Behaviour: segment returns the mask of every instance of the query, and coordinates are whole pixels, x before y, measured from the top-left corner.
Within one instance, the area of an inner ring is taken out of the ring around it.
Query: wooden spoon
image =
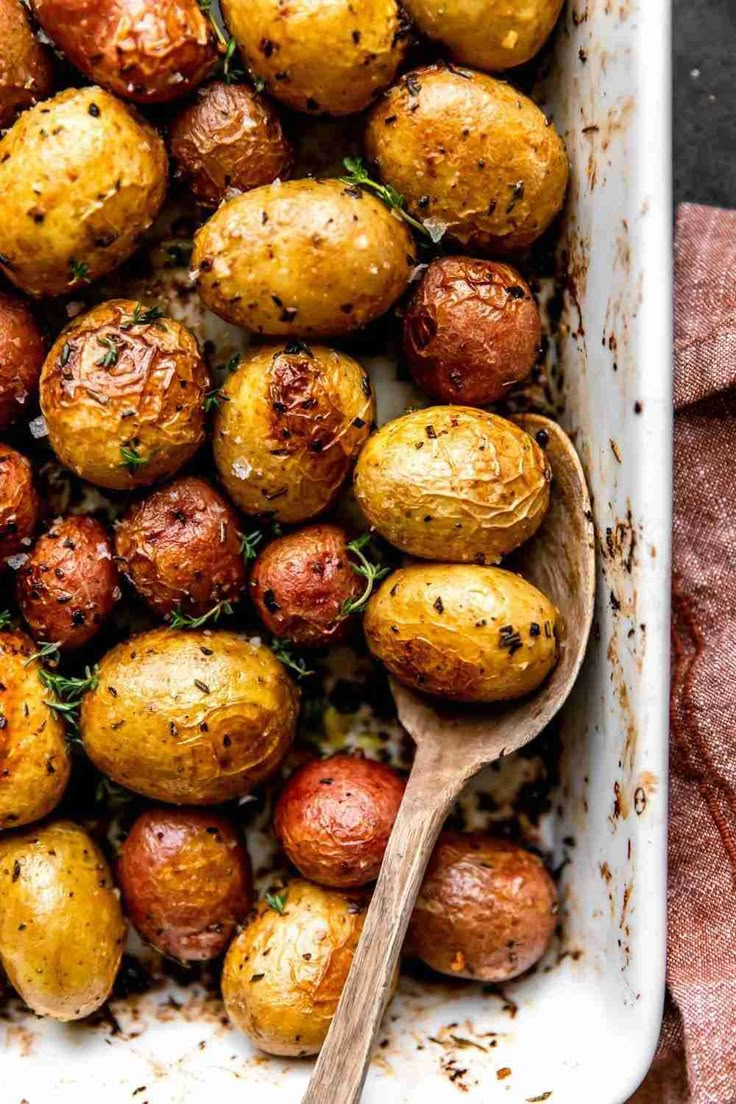
[[[416,744],[416,756],[354,959],[334,1018],[302,1104],[358,1104],[384,1010],[392,994],[397,964],[410,917],[434,845],[448,812],[464,786],[483,767],[531,742],[552,719],[570,694],[583,658],[593,617],[595,580],[594,535],[588,493],[580,461],[569,439],[556,423],[535,414],[514,419],[543,445],[554,475],[550,507],[538,534],[516,554],[512,566],[542,590],[558,606],[564,623],[559,664],[538,690],[522,700],[467,711],[418,694],[391,681],[399,719]]]

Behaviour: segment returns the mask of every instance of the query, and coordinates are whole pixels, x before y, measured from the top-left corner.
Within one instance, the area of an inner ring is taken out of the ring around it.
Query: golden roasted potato
[[[560,615],[546,596],[520,576],[498,568],[456,564],[418,564],[395,571],[369,601],[363,624],[369,649],[399,681],[419,691],[463,702],[490,702],[520,698],[538,687],[557,663]]]
[[[355,471],[355,496],[371,525],[392,544],[411,555],[432,560],[494,564],[534,534],[541,523],[549,503],[551,471],[543,453],[533,438],[513,423],[493,414],[467,407],[443,406],[417,410],[385,424],[372,436],[361,453]]]
[[[412,951],[432,968],[448,975],[492,982],[508,981],[529,969],[542,957],[553,935],[557,921],[557,894],[555,885],[540,859],[532,853],[508,841],[477,833],[448,832],[442,834],[432,855],[410,924],[408,942]]]
[[[8,126],[17,114],[51,94],[54,77],[52,57],[50,51],[40,43],[34,34],[24,4],[19,0],[0,0],[0,129]]]
[[[287,5],[281,0],[222,0],[223,15],[249,69],[264,81],[271,94],[297,111],[341,115],[362,111],[382,89],[390,84],[403,57],[408,28],[397,0],[320,0],[291,0]]]
[[[293,880],[282,892],[260,902],[257,916],[232,943],[226,957],[222,977],[223,1000],[230,1019],[256,1046],[270,1054],[299,1057],[317,1053],[324,1041],[342,991],[362,929],[366,902],[362,895],[326,890],[302,880]]]
[[[263,335],[334,336],[354,331],[386,312],[406,289],[415,263],[413,241],[405,223],[378,199],[336,180],[294,180],[257,188],[224,204],[196,234],[192,264],[198,289],[205,304],[222,318]]]
[[[245,918],[252,904],[252,881],[250,861],[244,841],[231,822],[221,816],[198,810],[158,808],[146,811],[136,820],[122,846],[116,870],[123,895],[126,914],[143,938],[164,953],[184,961],[206,960],[217,956],[227,948],[239,923]]]
[[[278,769],[294,737],[299,694],[280,663],[265,645],[255,644],[230,631],[192,631],[164,628],[139,634],[109,651],[100,662],[98,685],[83,698],[80,727],[86,751],[97,767],[119,784],[153,799],[174,804],[209,805],[244,795]]]
[[[31,0],[31,5],[41,26],[67,59],[89,79],[119,96],[141,103],[167,102],[185,95],[207,76],[217,59],[217,44],[211,23],[196,0]]]
[[[202,204],[214,207],[230,196],[289,177],[292,161],[291,149],[284,136],[278,114],[268,101],[243,84],[232,84],[216,81],[199,90],[195,100],[180,111],[170,126],[170,148],[179,176],[190,186],[195,197]]]
[[[545,231],[562,206],[568,180],[568,162],[564,146],[554,127],[531,100],[507,84],[471,70],[432,66],[407,73],[371,111],[366,134],[366,148],[384,180],[405,196],[408,211],[472,252],[490,253],[527,247]]]
[[[493,71],[504,70],[529,61],[541,48],[551,33],[559,16],[564,0],[484,0],[405,0],[407,10],[421,31],[430,38],[438,40],[448,47],[456,60],[479,69]]]
[[[402,349],[405,362],[417,383],[434,398],[442,402],[482,405],[498,401],[513,384],[520,382],[528,376],[539,354],[541,327],[539,312],[529,287],[513,267],[498,262],[459,256],[438,258],[429,265],[403,314],[402,327]]]
[[[126,929],[108,865],[100,849],[84,829],[71,822],[61,820],[39,828],[0,838],[0,961],[15,989],[35,1013],[63,1021],[77,1020],[93,1013],[109,996],[121,958]]]
[[[0,272],[32,296],[63,295],[111,271],[135,251],[142,235],[156,217],[166,192],[168,170],[165,148],[156,131],[113,96],[97,87],[67,90],[25,112],[0,141],[0,192],[3,216],[0,222]]]
[[[0,293],[0,431],[6,430],[30,405],[30,401],[37,388],[46,350],[46,343],[29,305],[20,297]]]
[[[228,378],[214,427],[214,456],[221,480],[232,499],[245,514],[270,517],[292,524],[318,515],[333,503],[366,439],[375,416],[375,405],[369,377],[361,366],[349,356],[323,346],[292,342],[282,345],[263,346],[246,355],[237,371]]]
[[[24,455],[0,442],[0,574],[10,558],[17,555],[25,555],[31,546],[33,536],[40,520],[41,504],[35,487],[31,463]]]
[[[44,817],[55,808],[64,792],[71,771],[63,721],[48,703],[55,696],[41,683],[39,661],[33,658],[36,648],[32,640],[23,633],[3,630],[0,634],[0,829],[18,827]]]
[[[147,485],[174,473],[194,455],[204,439],[204,398],[209,385],[208,373],[194,335],[178,322],[132,300],[118,299],[104,302],[74,319],[58,338],[48,354],[41,377],[40,397],[52,447],[61,461],[86,480],[110,489],[127,489]]]

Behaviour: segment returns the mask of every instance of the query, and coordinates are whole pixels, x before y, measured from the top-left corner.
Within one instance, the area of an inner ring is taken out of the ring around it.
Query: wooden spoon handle
[[[396,967],[415,901],[433,848],[449,809],[462,787],[464,779],[460,773],[449,775],[429,748],[425,753],[420,746],[386,852],[360,940],[332,1023],[316,1064],[303,1104],[355,1104],[359,1101],[384,1011],[392,994]]]

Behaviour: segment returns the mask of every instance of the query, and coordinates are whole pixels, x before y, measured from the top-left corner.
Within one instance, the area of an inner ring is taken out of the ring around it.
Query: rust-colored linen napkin
[[[673,661],[671,713],[667,1008],[659,1048],[650,1074],[630,1104],[736,1104],[736,212],[684,204],[677,213],[675,261],[675,403],[673,593]]]

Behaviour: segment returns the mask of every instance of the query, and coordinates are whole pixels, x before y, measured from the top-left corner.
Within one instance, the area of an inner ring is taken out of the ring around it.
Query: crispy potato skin
[[[265,625],[274,635],[285,638],[300,647],[320,647],[344,641],[349,633],[352,620],[341,613],[343,604],[362,593],[361,577],[352,569],[345,531],[336,525],[322,524],[300,529],[272,541],[256,559],[249,582],[250,594],[259,616]]]
[[[36,391],[46,351],[46,343],[32,311],[27,303],[17,296],[0,293],[0,431],[7,429],[28,407],[30,398]]]
[[[223,1000],[230,1019],[260,1049],[274,1055],[299,1057],[317,1053],[324,1041],[346,979],[364,922],[365,899],[362,895],[326,890],[301,879],[289,883],[284,893],[286,900],[283,915],[261,900],[255,918],[232,943],[225,959],[222,980]]]
[[[21,0],[0,0],[0,129],[8,126],[17,114],[51,94],[54,76],[51,54],[36,38]]]
[[[163,201],[167,184],[167,159],[163,142],[154,129],[131,112],[128,107],[100,88],[69,89],[23,113],[0,142],[0,194],[3,198],[3,217],[0,223],[0,272],[31,296],[55,296],[71,291],[111,271],[131,255],[138,246],[141,233],[151,225]]]
[[[99,631],[102,625],[111,614],[119,593],[119,580],[108,535],[103,525],[90,516],[70,516],[55,521],[46,533],[39,537],[28,559],[19,570],[17,576],[17,594],[21,611],[36,641],[56,642],[64,650],[71,651],[89,642]]]
[[[355,469],[355,490],[357,501],[370,523],[395,546],[413,556],[434,560],[440,555],[444,561],[493,564],[531,537],[541,524],[549,503],[551,471],[537,442],[516,425],[496,415],[468,407],[443,406],[418,410],[387,423],[366,443]]]
[[[6,567],[5,561],[10,557],[29,548],[31,540],[40,520],[41,503],[34,484],[32,465],[24,455],[0,442],[0,575]]]
[[[216,40],[209,21],[195,0],[31,0],[32,7],[41,26],[69,60],[89,79],[119,96],[142,104],[167,102],[187,94],[207,76],[217,57]]]
[[[189,616],[200,617],[221,601],[237,601],[245,587],[246,577],[244,561],[240,549],[239,523],[237,514],[215,489],[198,476],[185,476],[158,490],[131,507],[116,529],[115,544],[120,568],[155,613],[168,619],[178,607]]]
[[[268,101],[243,84],[230,85],[217,80],[201,89],[193,102],[185,106],[170,125],[170,149],[179,174],[189,185],[198,201],[204,205],[214,207],[233,194],[269,184],[278,178],[285,179],[291,174],[292,152],[284,136],[278,114]]]
[[[305,878],[328,887],[353,888],[363,886],[377,878],[391,831],[403,796],[405,783],[395,771],[386,764],[339,754],[329,759],[310,763],[293,774],[282,791],[276,806],[274,825],[276,835],[289,859]]]
[[[541,328],[539,312],[530,289],[517,271],[509,265],[481,259],[452,256],[432,261],[403,314],[402,343],[404,358],[415,380],[426,392],[439,401],[479,406],[498,401],[512,385],[527,378],[539,352]]]
[[[185,961],[207,960],[221,954],[231,941],[237,926],[245,917],[252,904],[252,880],[250,860],[243,840],[228,819],[205,811],[159,808],[144,812],[135,822],[121,849],[117,867],[117,875],[123,895],[126,914],[143,938],[164,953]]]
[[[568,180],[568,162],[564,146],[555,129],[531,100],[510,86],[481,73],[433,66],[414,71],[395,85],[372,110],[366,133],[366,151],[379,168],[382,178],[405,196],[410,214],[444,227],[447,237],[474,253],[489,253],[526,248],[543,233],[562,206]]]
[[[315,517],[333,503],[366,440],[375,417],[375,402],[368,374],[353,358],[324,346],[294,347],[287,345],[262,346],[246,356],[224,385],[225,401],[220,405],[214,425],[214,456],[221,480],[230,496],[244,513],[294,523]]]
[[[557,892],[553,881],[538,857],[515,844],[480,833],[443,832],[434,850],[410,923],[408,943],[414,953],[435,970],[449,975],[493,982],[507,981],[530,969],[543,955],[553,935],[557,920]]]
[[[174,804],[209,805],[243,795],[272,774],[283,760],[293,739],[298,709],[298,691],[268,647],[251,643],[232,632],[189,631],[164,628],[137,635],[106,653],[99,666],[99,685],[84,696],[81,713],[81,733],[88,754],[96,766],[116,782],[153,799]]]
[[[378,199],[333,180],[295,180],[255,189],[224,204],[196,234],[192,264],[199,293],[207,306],[223,318],[262,335],[335,336],[357,330],[387,311],[407,287],[415,263],[413,241],[405,224]]]
[[[564,0],[455,0],[406,0],[407,9],[421,31],[430,38],[440,41],[449,47],[455,59],[462,63],[484,70],[495,71],[504,70],[527,62],[540,50],[551,33],[559,16]]]
[[[0,829],[18,827],[42,818],[54,809],[61,799],[69,777],[70,765],[63,720],[46,703],[52,693],[44,687],[39,678],[40,663],[32,657],[37,646],[22,632],[4,631],[0,633],[0,767]]]
[[[431,564],[410,566],[392,573],[369,602],[363,624],[368,648],[400,682],[423,692],[462,702],[490,702],[518,698],[537,688],[558,661],[559,612],[542,593],[519,576],[497,568],[455,564]]]
[[[67,1022],[88,1016],[103,1004],[111,990],[123,950],[126,928],[107,862],[94,841],[82,828],[68,821],[58,821],[53,824],[0,838],[0,961],[12,984],[35,1013]]]
[[[361,0],[360,5],[348,0],[330,0],[316,4],[311,0],[292,0],[287,6],[276,0],[223,0],[222,7],[227,25],[237,41],[244,59],[251,71],[262,78],[271,94],[297,111],[343,115],[362,111],[379,92],[390,84],[404,55],[407,29],[397,0]]]
[[[84,479],[106,488],[122,490],[146,485],[174,473],[195,454],[205,437],[204,399],[210,380],[195,337],[182,325],[167,316],[150,323],[135,324],[135,312],[145,309],[133,300],[118,299],[104,302],[76,319],[63,331],[47,355],[42,374],[40,390],[41,407],[48,426],[50,443],[60,460]],[[131,468],[126,465],[122,448],[135,448],[144,462]],[[111,348],[114,362],[105,361]]]

